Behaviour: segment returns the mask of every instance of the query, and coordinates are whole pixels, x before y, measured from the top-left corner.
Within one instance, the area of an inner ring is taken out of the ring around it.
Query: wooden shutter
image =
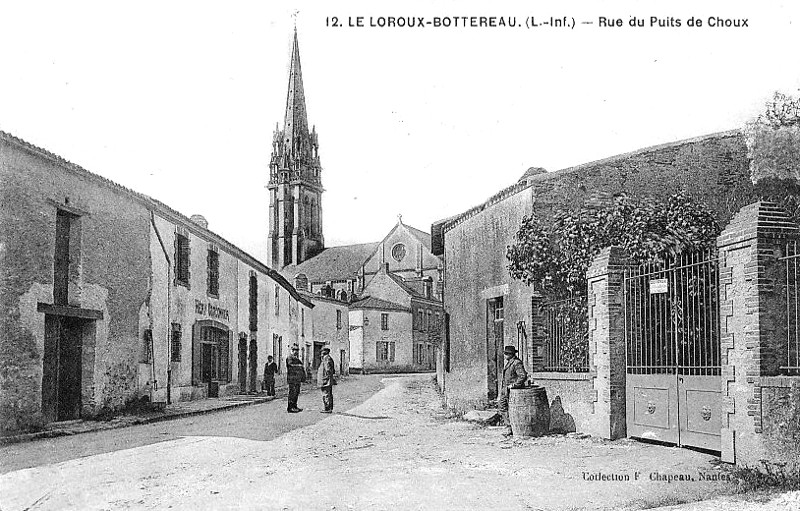
[[[394,362],[395,358],[395,344],[394,342],[390,342],[388,343],[389,347],[389,360],[390,362]]]
[[[201,349],[201,327],[195,324],[192,329],[192,385],[200,385],[201,379],[201,360],[202,356]]]

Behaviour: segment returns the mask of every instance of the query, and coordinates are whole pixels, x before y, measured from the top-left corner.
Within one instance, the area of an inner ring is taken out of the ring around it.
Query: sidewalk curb
[[[121,421],[113,424],[105,421],[92,421],[98,426],[80,431],[71,431],[67,429],[58,429],[41,431],[10,436],[0,437],[0,446],[9,445],[47,438],[53,438],[65,436],[71,436],[100,431],[119,429],[132,426],[148,424],[208,414],[256,404],[261,404],[274,401],[280,398],[286,398],[289,390],[284,387],[279,395],[232,402],[213,408],[172,413],[166,413],[149,417],[133,417],[128,421]],[[308,393],[310,389],[301,389],[300,395]],[[117,416],[113,420],[122,418],[126,416]]]

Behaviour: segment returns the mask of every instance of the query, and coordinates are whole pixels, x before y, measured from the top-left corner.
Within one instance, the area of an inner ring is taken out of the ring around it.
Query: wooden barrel
[[[534,386],[523,389],[511,389],[509,399],[509,419],[512,430],[514,436],[527,437],[546,435],[549,431],[550,417],[549,404],[545,388],[540,386]]]

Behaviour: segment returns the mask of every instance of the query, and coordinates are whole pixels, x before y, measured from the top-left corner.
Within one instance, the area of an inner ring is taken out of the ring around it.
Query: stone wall
[[[0,430],[9,431],[37,428],[45,422],[42,412],[42,385],[45,342],[45,314],[39,311],[39,304],[53,304],[56,213],[60,208],[76,216],[70,249],[69,307],[99,312],[103,317],[86,325],[82,350],[81,415],[88,416],[119,408],[136,397],[141,344],[139,336],[140,311],[148,300],[150,255],[148,242],[149,216],[146,208],[129,198],[117,187],[108,186],[108,182],[48,153],[5,134],[0,134],[0,226],[2,325],[0,344]]]
[[[528,342],[537,334],[530,329],[532,289],[509,278],[507,270],[506,247],[512,243],[523,217],[535,211],[538,216],[545,218],[557,211],[582,205],[594,196],[611,197],[619,192],[635,196],[667,196],[680,190],[710,206],[720,225],[725,225],[740,207],[752,201],[755,191],[749,179],[749,167],[744,140],[740,132],[733,131],[652,147],[554,172],[528,176],[516,184],[501,191],[484,203],[432,226],[434,254],[445,256],[445,310],[451,315],[450,332],[450,372],[444,371],[440,378],[448,404],[459,410],[485,404],[487,399],[486,299],[498,296],[504,296],[505,318],[505,342],[517,344],[517,325],[523,320]],[[530,371],[537,354],[530,350],[524,360]]]

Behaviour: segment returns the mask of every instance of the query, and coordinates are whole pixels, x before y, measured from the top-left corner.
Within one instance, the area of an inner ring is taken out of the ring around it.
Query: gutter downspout
[[[150,210],[151,223],[158,240],[167,263],[167,346],[168,350],[167,363],[167,404],[171,404],[171,368],[172,348],[170,336],[170,330],[169,326],[171,319],[171,271],[172,263],[161,236],[155,223],[154,212]],[[153,364],[155,364],[155,357],[153,354]]]

